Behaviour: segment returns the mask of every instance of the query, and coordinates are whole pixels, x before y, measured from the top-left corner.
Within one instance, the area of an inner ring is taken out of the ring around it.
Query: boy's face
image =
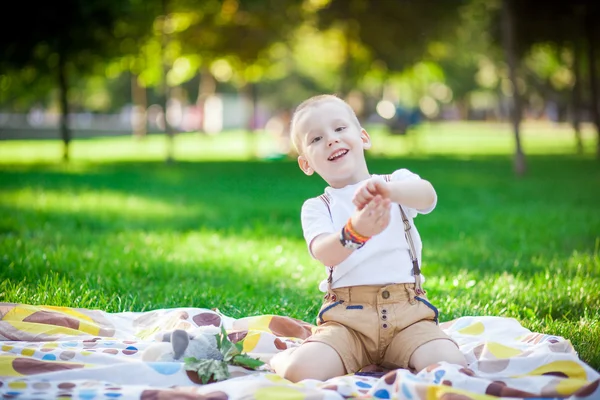
[[[366,131],[358,126],[345,106],[335,101],[325,101],[311,106],[300,115],[296,124],[296,130],[301,147],[298,161],[301,169],[309,176],[314,172],[318,174],[333,187],[343,187],[347,185],[357,183],[369,177],[363,150],[370,148],[371,144],[369,136]]]

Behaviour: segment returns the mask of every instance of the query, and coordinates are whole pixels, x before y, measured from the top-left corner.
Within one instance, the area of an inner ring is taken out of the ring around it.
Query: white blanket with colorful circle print
[[[230,367],[231,379],[201,386],[196,374],[186,371],[182,363],[144,363],[140,354],[153,343],[158,332],[180,329],[190,330],[205,325],[224,326],[233,342],[242,340],[244,351],[266,361],[279,351],[299,345],[311,332],[313,325],[285,316],[265,315],[234,319],[212,310],[196,308],[178,308],[139,312],[108,313],[100,310],[94,310],[7,303],[0,303],[0,397],[6,398],[41,399],[59,398],[82,399],[273,399],[329,399],[360,398],[425,400],[436,399],[454,400],[541,397],[545,398],[600,399],[600,374],[579,359],[570,342],[564,338],[531,332],[512,319],[496,317],[464,317],[441,324],[442,328],[459,344],[469,363],[469,369],[447,364],[435,364],[415,375],[405,370],[341,376],[324,382],[309,380],[293,384],[272,373],[266,365],[262,371],[251,371],[236,367]]]

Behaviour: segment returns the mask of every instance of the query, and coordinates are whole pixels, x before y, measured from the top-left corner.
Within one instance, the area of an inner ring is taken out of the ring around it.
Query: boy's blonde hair
[[[354,111],[350,105],[342,99],[335,95],[327,94],[313,96],[298,105],[294,112],[291,122],[290,131],[292,142],[298,154],[302,155],[302,142],[301,144],[299,133],[296,126],[298,121],[302,114],[312,107],[314,107],[329,101],[337,102],[345,107],[349,113],[351,119],[359,129],[361,129],[361,125]]]

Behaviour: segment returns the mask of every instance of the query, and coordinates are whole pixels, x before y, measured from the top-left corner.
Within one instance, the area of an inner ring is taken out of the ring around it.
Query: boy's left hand
[[[364,184],[359,187],[355,193],[353,200],[353,204],[357,207],[358,210],[362,210],[375,196],[380,195],[384,199],[389,198],[390,192],[386,182],[382,178],[378,177],[374,177],[367,180]]]

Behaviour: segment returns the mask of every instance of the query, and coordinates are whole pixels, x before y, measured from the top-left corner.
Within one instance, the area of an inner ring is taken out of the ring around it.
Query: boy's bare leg
[[[437,339],[426,343],[416,349],[409,360],[409,367],[419,372],[426,367],[437,362],[444,361],[449,363],[461,365],[466,367],[467,363],[465,358],[456,345],[452,341],[445,339]]]
[[[277,374],[288,380],[294,382],[298,382],[305,379],[314,379],[323,381],[338,376],[344,375],[346,372],[341,359],[337,352],[331,347],[323,343],[315,342],[309,342],[303,344],[299,347],[287,350],[277,354],[272,358],[270,364]]]

